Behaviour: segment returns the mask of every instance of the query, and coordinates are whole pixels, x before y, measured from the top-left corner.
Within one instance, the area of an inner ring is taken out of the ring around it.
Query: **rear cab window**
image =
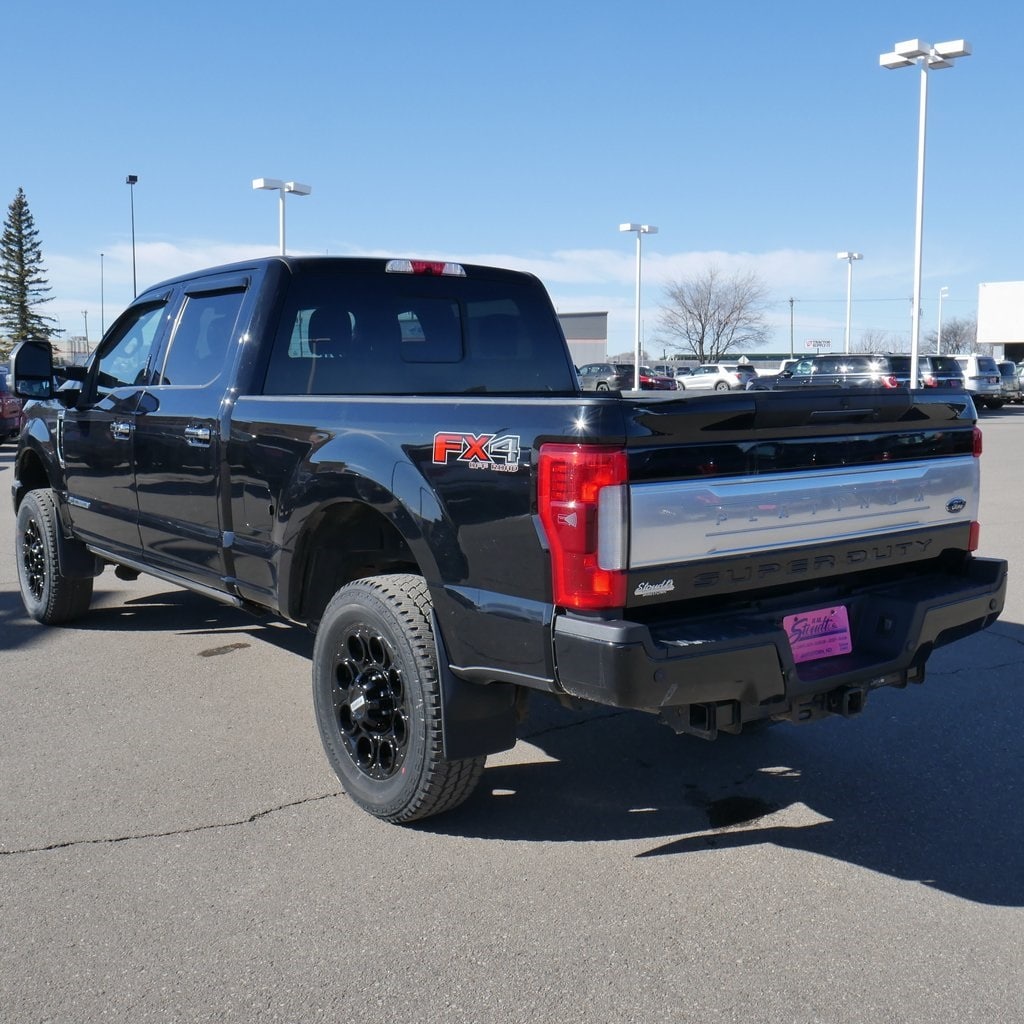
[[[577,380],[556,318],[539,282],[513,275],[493,277],[470,268],[466,277],[389,273],[370,267],[357,269],[342,264],[297,268],[288,287],[262,392],[270,395],[514,393],[578,394]]]

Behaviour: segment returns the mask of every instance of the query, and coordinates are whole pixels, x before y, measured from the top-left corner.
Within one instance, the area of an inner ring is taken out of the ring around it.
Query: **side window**
[[[217,376],[224,365],[231,341],[236,320],[245,292],[239,289],[225,291],[189,294],[178,318],[168,352],[157,383],[174,386],[207,384]]]
[[[153,344],[166,304],[161,302],[156,304],[140,307],[130,319],[126,320],[106,346],[99,357],[96,378],[97,390],[102,393],[121,387],[145,383],[146,372]]]

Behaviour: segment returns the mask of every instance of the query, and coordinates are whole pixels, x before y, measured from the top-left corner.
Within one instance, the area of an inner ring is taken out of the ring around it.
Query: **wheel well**
[[[293,619],[311,623],[318,623],[327,604],[340,587],[356,579],[391,573],[409,572],[419,574],[421,570],[409,546],[397,529],[386,517],[374,508],[354,502],[332,504],[313,515],[297,547],[291,571],[290,592],[298,598]]]
[[[25,495],[32,490],[52,487],[52,485],[42,461],[34,451],[26,450],[17,466],[17,487],[15,493],[15,504],[19,507]]]

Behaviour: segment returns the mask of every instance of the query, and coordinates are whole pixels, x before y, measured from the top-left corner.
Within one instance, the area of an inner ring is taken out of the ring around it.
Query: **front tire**
[[[317,631],[313,657],[313,696],[317,722],[325,752],[346,793],[360,808],[389,823],[407,823],[447,811],[466,801],[475,788],[484,770],[485,756],[453,761],[444,759],[442,744],[442,699],[431,616],[432,605],[425,581],[419,575],[383,575],[356,581],[340,589],[328,605]]]
[[[26,610],[31,617],[44,624],[53,625],[69,622],[83,616],[88,610],[93,590],[93,577],[64,577],[59,568],[58,547],[59,512],[52,490],[33,490],[26,495],[18,509],[16,532],[16,558],[21,596]]]

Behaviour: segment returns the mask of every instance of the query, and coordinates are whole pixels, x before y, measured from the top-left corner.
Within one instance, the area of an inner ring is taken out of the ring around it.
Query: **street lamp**
[[[844,353],[849,355],[850,349],[852,294],[852,270],[853,262],[863,258],[862,253],[848,252],[836,253],[837,259],[848,261],[847,285],[846,316]]]
[[[943,300],[949,293],[949,287],[941,287],[938,296],[938,326],[937,331],[936,354],[942,354],[941,342],[942,336],[942,308]]]
[[[620,232],[635,232],[637,237],[636,248],[635,303],[634,367],[634,390],[640,390],[641,339],[641,239],[643,234],[653,234],[658,232],[658,228],[652,225],[628,223],[619,225]]]
[[[252,181],[253,190],[277,190],[279,194],[279,232],[280,254],[285,256],[285,195],[289,193],[304,196],[311,194],[311,186],[292,181],[286,182],[278,179],[268,178],[257,178]]]
[[[928,71],[951,67],[954,59],[971,55],[971,46],[965,39],[953,40],[933,46],[919,38],[896,43],[892,52],[882,54],[879,59],[880,66],[889,69],[918,65],[921,69],[919,123],[914,278],[914,288],[912,317],[910,381],[912,387],[917,380],[920,334],[921,274],[923,235],[925,158]]]
[[[138,176],[133,174],[126,175],[126,183],[130,188],[131,218],[132,256],[133,278],[133,297],[137,296],[136,261],[135,229],[134,216],[134,187],[138,180]]]

